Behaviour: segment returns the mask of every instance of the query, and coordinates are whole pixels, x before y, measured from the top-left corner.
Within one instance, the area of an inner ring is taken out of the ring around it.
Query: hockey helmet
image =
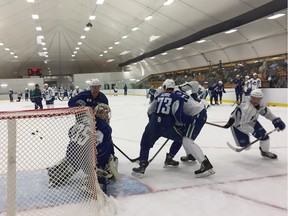
[[[75,89],[79,89],[79,86],[76,86]]]
[[[256,89],[252,90],[252,91],[250,96],[252,97],[259,98],[263,98],[264,95],[261,89]]]
[[[218,81],[218,84],[221,85],[224,83],[222,81]]]
[[[170,79],[166,79],[163,83],[162,85],[164,89],[174,89],[175,88],[175,84],[174,80]]]
[[[254,78],[256,75],[257,77],[257,73],[253,73]]]
[[[110,107],[106,104],[102,103],[100,103],[94,108],[94,112],[95,116],[107,122],[108,123],[109,123],[111,116],[111,111]]]
[[[249,80],[247,79],[251,78],[247,75],[246,77],[245,75],[245,79]]]
[[[89,86],[91,87],[92,86],[101,86],[101,84],[99,80],[97,79],[92,79]]]

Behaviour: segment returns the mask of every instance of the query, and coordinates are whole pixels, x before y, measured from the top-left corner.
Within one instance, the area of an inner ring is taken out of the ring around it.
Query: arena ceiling
[[[193,0],[175,0],[169,5],[164,5],[165,0],[105,0],[103,4],[96,4],[96,0],[37,0],[30,2],[26,0],[0,0],[0,78],[14,78],[26,76],[28,68],[41,68],[44,75],[69,75],[77,73],[115,72],[123,70],[147,71],[154,73],[207,65],[211,63],[216,65],[219,60],[227,62],[278,54],[287,52],[287,4],[286,0]],[[234,26],[237,31],[233,33],[217,32],[204,34],[205,38],[199,38],[199,32],[256,9],[271,2],[282,7],[274,7],[273,13],[267,14],[267,9],[255,19],[246,23],[238,22]],[[192,37],[188,44],[176,47],[178,42],[192,35],[198,36],[199,40],[192,41],[198,37]],[[268,17],[278,13],[286,14],[278,19],[267,19]],[[38,15],[38,19],[33,19],[31,15]],[[89,32],[83,29],[90,26]],[[144,20],[149,16],[153,17],[149,20]],[[203,43],[198,42],[205,39]]]

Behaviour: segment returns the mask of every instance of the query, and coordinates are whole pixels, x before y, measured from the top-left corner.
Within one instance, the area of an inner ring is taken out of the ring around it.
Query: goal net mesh
[[[71,216],[76,215],[103,215],[107,216],[116,214],[116,207],[112,199],[106,196],[102,191],[98,183],[96,172],[96,142],[95,119],[92,109],[87,107],[77,107],[73,108],[66,108],[22,111],[12,112],[0,112],[0,212],[0,216],[29,215],[47,215],[60,216],[67,215]]]

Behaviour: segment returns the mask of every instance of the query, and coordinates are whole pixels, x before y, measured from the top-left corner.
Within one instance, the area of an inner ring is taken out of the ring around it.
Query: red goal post
[[[18,111],[6,112],[0,112],[0,195],[0,216],[31,215],[51,215],[55,216],[72,215],[115,215],[116,211],[116,207],[112,200],[103,193],[98,183],[96,172],[96,139],[95,120],[93,110],[88,107],[76,107],[74,108],[61,108],[37,110]],[[48,171],[53,167],[57,167],[57,181],[60,180],[61,184],[51,184],[51,172]],[[76,141],[77,136],[83,138],[81,132],[77,129],[85,126],[85,142]],[[66,167],[72,168],[73,172],[64,180],[61,177],[67,174]],[[77,147],[81,148],[81,151],[73,151],[68,157],[69,148],[72,150]],[[58,169],[58,164],[62,165],[65,164],[64,169]]]

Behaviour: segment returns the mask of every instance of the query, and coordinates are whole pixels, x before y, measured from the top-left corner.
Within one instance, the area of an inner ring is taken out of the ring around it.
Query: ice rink
[[[142,180],[131,176],[131,169],[139,165],[129,161],[119,152],[115,149],[119,162],[119,171],[124,182],[127,178],[140,184],[131,187],[132,193],[125,192],[118,188],[117,196],[113,199],[117,206],[119,216],[162,216],[184,216],[188,215],[201,216],[215,215],[224,216],[252,215],[271,216],[282,216],[287,215],[287,130],[270,134],[271,144],[271,152],[278,154],[278,160],[271,160],[262,158],[259,149],[259,142],[254,144],[250,150],[237,153],[226,146],[227,141],[235,145],[230,129],[225,129],[212,126],[206,124],[196,141],[203,151],[209,158],[214,167],[215,174],[205,178],[195,178],[194,171],[200,168],[199,164],[180,163],[179,168],[163,168],[166,153],[171,145],[170,140],[148,167]],[[112,111],[111,125],[113,130],[113,139],[115,144],[131,158],[138,158],[140,141],[143,132],[148,120],[146,112],[148,107],[148,99],[142,96],[108,96],[109,101]],[[225,125],[234,107],[229,104],[222,104],[208,108],[208,122]],[[23,110],[34,109],[33,104],[28,101],[14,102],[0,101],[0,111]],[[271,111],[277,116],[280,116],[287,126],[287,108],[270,107]],[[260,115],[259,120],[268,132],[274,128],[270,121]],[[166,139],[161,137],[150,151],[150,159],[166,140]],[[67,101],[56,101],[55,107],[67,107]],[[185,154],[183,147],[174,159],[178,160]],[[147,190],[141,190],[139,186],[143,186]]]

